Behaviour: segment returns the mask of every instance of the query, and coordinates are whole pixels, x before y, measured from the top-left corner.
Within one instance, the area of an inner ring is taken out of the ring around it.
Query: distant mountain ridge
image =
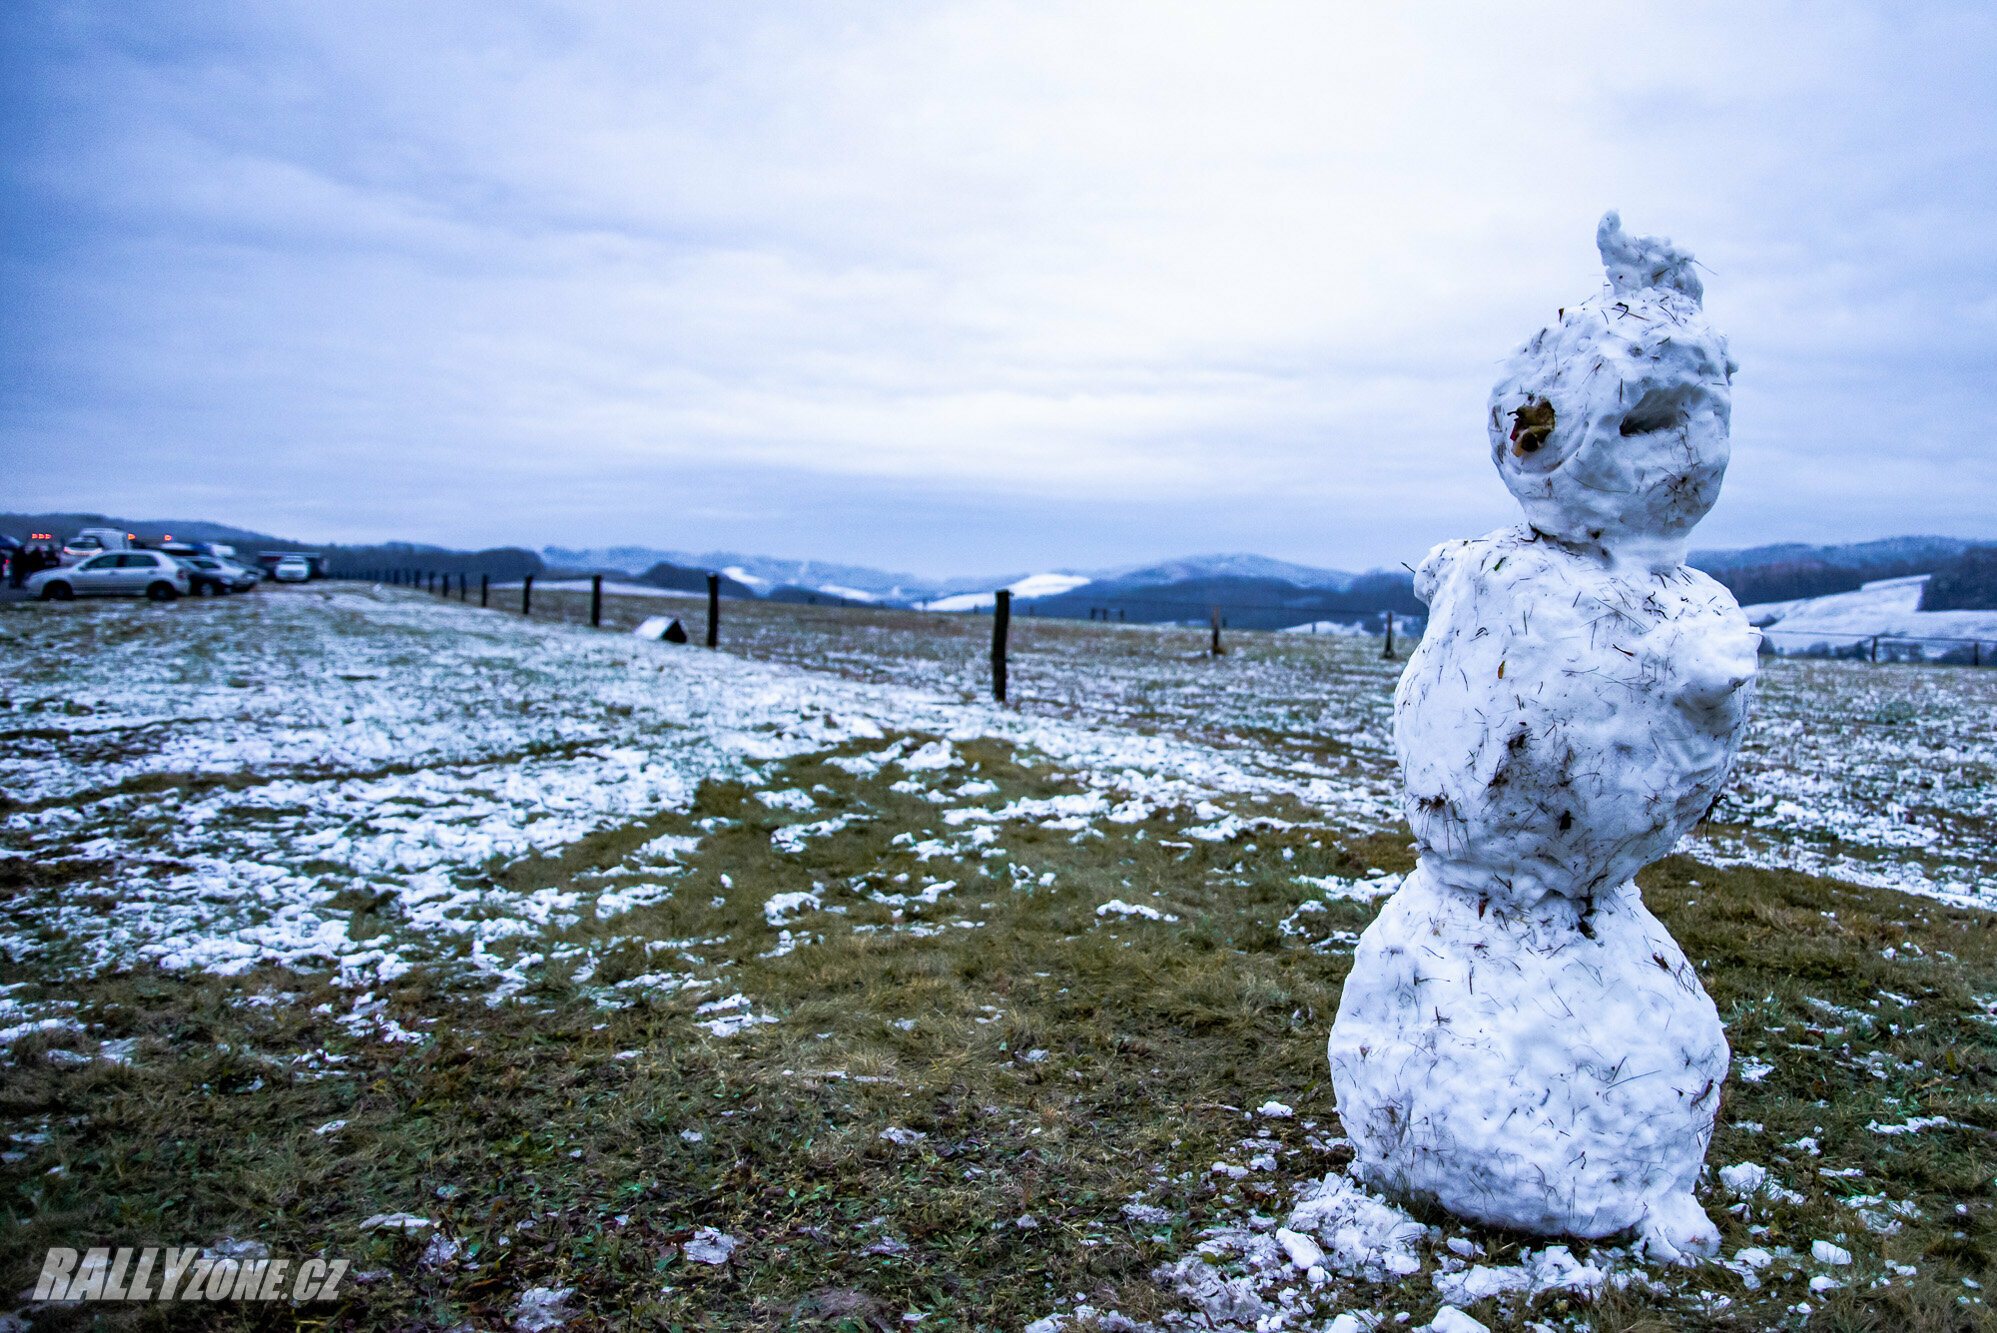
[[[61,540],[87,527],[109,527],[131,533],[146,541],[217,542],[235,546],[240,557],[251,561],[258,552],[275,551],[317,552],[327,556],[327,571],[334,577],[372,577],[448,575],[483,576],[507,580],[542,571],[541,558],[517,547],[468,552],[432,545],[400,542],[360,545],[309,543],[202,520],[130,520],[96,513],[74,513],[0,514],[0,531],[22,541],[32,532],[52,532]]]
[[[169,536],[189,542],[221,542],[249,549],[317,550],[314,546],[227,525],[200,520],[132,520],[85,512],[63,512],[34,514],[0,513],[0,531],[21,540],[31,532],[44,531],[54,533],[58,539],[66,538],[86,527],[110,527],[134,533],[147,540],[160,540]]]
[[[1097,571],[1091,576],[1096,582],[1121,586],[1164,585],[1191,579],[1235,578],[1259,580],[1278,580],[1303,588],[1340,591],[1350,588],[1359,574],[1310,566],[1244,553],[1193,556],[1152,564]]]
[[[1770,565],[1797,560],[1818,560],[1836,566],[1867,569],[1914,561],[1931,561],[1937,563],[1951,559],[1973,546],[1992,544],[1957,538],[1933,536],[1904,536],[1850,544],[1818,545],[1783,543],[1736,550],[1699,550],[1691,552],[1687,563],[1710,573],[1731,569]]]
[[[715,551],[691,553],[631,544],[593,548],[544,547],[538,554],[515,547],[467,553],[427,544],[393,542],[362,546],[306,543],[205,520],[129,520],[92,513],[0,514],[0,531],[21,540],[35,530],[67,536],[86,526],[117,527],[154,540],[170,534],[183,540],[228,542],[244,550],[316,550],[326,552],[333,573],[359,575],[385,571],[472,573],[517,578],[524,573],[620,573],[663,586],[701,590],[709,570],[721,574],[728,596],[853,605],[929,605],[949,611],[989,607],[994,589],[1011,588],[1022,611],[1042,615],[1104,615],[1133,619],[1190,619],[1210,603],[1235,606],[1257,623],[1307,613],[1306,620],[1364,616],[1391,609],[1416,615],[1404,567],[1358,574],[1239,552],[1206,554],[1089,570],[1062,567],[991,575],[933,578],[839,562]],[[1783,543],[1736,550],[1695,550],[1689,562],[1727,585],[1744,605],[1779,602],[1851,591],[1878,579],[1940,572],[1972,549],[1997,543],[1919,534],[1846,544]],[[1943,577],[1934,592],[1975,603],[1988,576],[1982,565]]]
[[[837,595],[864,594],[859,600],[914,600],[937,594],[953,581],[926,580],[914,575],[828,561],[788,559],[720,551],[693,553],[644,547],[571,548],[550,546],[540,552],[549,565],[567,568],[619,570],[638,575],[658,564],[717,571],[761,591],[789,586],[831,591]]]
[[[1036,573],[1076,576],[1094,583],[1136,587],[1203,578],[1279,579],[1305,588],[1347,590],[1359,575],[1243,553],[1212,554],[1089,570],[1067,568],[985,575],[933,578],[835,562],[750,555],[729,551],[692,553],[644,547],[570,548],[549,545],[540,552],[549,565],[562,568],[620,570],[637,575],[657,563],[716,570],[749,584],[806,588],[860,600],[927,601],[961,593],[980,593],[1015,584]]]
[[[1964,539],[1930,536],[1906,536],[1860,543],[1816,546],[1788,543],[1731,551],[1695,551],[1687,563],[1708,573],[1731,590],[1742,605],[1784,602],[1850,592],[1879,579],[1934,573],[1979,544]]]

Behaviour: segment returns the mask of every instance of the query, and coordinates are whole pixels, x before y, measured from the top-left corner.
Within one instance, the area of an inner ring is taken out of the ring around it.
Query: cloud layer
[[[1410,559],[1432,541],[1509,522],[1510,507],[1483,457],[1483,396],[1508,348],[1599,283],[1592,226],[1604,207],[1689,245],[1710,268],[1708,305],[1739,357],[1733,476],[1701,539],[1710,545],[1937,531],[1996,537],[1997,319],[1997,25],[1975,8],[1809,6],[1159,5],[563,6],[483,0],[475,5],[248,5],[206,18],[173,4],[11,6],[7,23],[2,446],[17,507],[86,505],[144,516],[210,517],[314,537],[731,546],[942,571],[1110,561],[1229,546],[1348,567]]]

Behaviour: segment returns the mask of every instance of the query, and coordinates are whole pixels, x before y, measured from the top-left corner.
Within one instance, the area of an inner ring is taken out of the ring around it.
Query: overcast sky
[[[211,519],[316,541],[400,538],[464,546],[621,543],[823,557],[935,574],[1096,565],[1229,549],[1351,569],[1413,560],[1434,540],[1493,529],[1516,515],[1486,456],[1483,402],[1508,350],[1602,282],[1592,234],[1603,208],[1692,249],[1707,267],[1707,307],[1737,356],[1733,471],[1695,546],[1997,533],[1997,14],[1988,6],[1784,4],[946,4],[164,3],[11,3],[3,8],[5,272],[0,278],[0,508]]]

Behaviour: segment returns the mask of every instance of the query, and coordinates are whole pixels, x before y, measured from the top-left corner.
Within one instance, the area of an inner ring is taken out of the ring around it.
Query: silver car
[[[85,559],[71,566],[42,571],[28,578],[24,588],[46,600],[65,601],[76,596],[105,595],[145,596],[157,602],[169,602],[190,591],[188,571],[171,557],[160,552],[141,550],[108,551]]]
[[[224,593],[245,591],[256,586],[261,580],[261,574],[249,571],[226,560],[200,555],[174,555],[175,560],[187,569],[191,593],[196,596],[212,596]]]

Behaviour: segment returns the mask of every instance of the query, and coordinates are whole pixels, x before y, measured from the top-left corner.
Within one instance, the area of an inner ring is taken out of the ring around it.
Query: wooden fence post
[[[993,618],[993,635],[991,651],[993,698],[1002,705],[1007,699],[1007,644],[1012,594],[1010,589],[999,589],[996,594]]]
[[[1210,618],[1211,632],[1210,655],[1215,656],[1222,655],[1224,651],[1221,640],[1221,614],[1219,605],[1211,607]]]
[[[1878,652],[1879,636],[1875,634],[1872,638],[1870,659],[1874,664],[1878,659]]]
[[[706,636],[706,647],[715,650],[718,646],[719,592],[720,576],[709,572],[706,576],[708,595],[708,614]]]
[[[523,575],[521,610],[521,614],[525,617],[529,615],[531,602],[531,590],[534,576],[530,573]]]
[[[592,576],[590,624],[594,627],[600,627],[601,623],[603,576],[598,572]]]
[[[1383,660],[1395,660],[1394,635],[1394,614],[1389,610],[1386,614],[1385,647],[1383,653]]]
[[[481,607],[487,607],[489,604],[489,574],[481,573]]]
[[[461,603],[468,602],[468,573],[461,572],[459,575],[459,590]]]

